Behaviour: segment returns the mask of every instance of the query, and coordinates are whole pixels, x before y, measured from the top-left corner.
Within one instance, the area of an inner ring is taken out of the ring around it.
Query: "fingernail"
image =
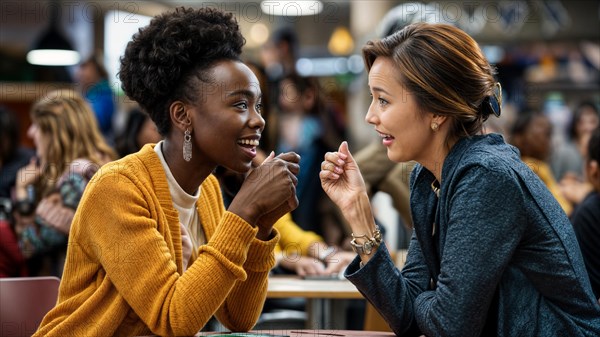
[[[344,165],[345,163],[345,161],[340,159],[337,160],[337,161],[339,165]]]

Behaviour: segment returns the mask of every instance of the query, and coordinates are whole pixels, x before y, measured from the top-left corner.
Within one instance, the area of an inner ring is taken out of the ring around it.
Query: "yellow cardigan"
[[[257,230],[235,214],[225,211],[218,182],[212,175],[203,182],[197,208],[208,243],[199,247],[197,259],[182,273],[182,253],[180,228],[178,214],[173,206],[165,173],[152,145],[147,145],[139,152],[103,166],[89,183],[73,220],[64,272],[59,291],[58,303],[44,318],[35,336],[126,336],[155,334],[163,336],[182,335],[195,335],[214,314],[231,331],[247,331],[253,327],[261,312],[266,295],[268,274],[274,263],[273,250],[280,236],[275,229],[272,241],[264,242],[255,238]]]

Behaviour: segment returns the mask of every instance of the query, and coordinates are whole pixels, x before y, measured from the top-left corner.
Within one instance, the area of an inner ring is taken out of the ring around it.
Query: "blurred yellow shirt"
[[[536,173],[546,186],[558,202],[567,215],[570,215],[573,209],[573,205],[563,196],[558,184],[553,175],[549,165],[545,162],[535,158],[523,156],[522,161],[526,163],[534,173]]]

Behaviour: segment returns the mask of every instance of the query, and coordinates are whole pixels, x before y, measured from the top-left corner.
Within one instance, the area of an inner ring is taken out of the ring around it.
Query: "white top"
[[[183,190],[175,179],[162,153],[162,147],[163,141],[160,141],[154,149],[160,160],[166,174],[170,193],[174,207],[178,212],[181,228],[184,268],[186,271],[188,263],[192,262],[196,259],[199,246],[206,243],[205,236],[200,221],[196,205],[200,195],[200,190],[199,188],[193,196]]]

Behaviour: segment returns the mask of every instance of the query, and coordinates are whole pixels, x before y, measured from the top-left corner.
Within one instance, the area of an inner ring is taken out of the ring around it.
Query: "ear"
[[[183,132],[187,129],[189,129],[192,123],[190,116],[190,112],[188,111],[187,107],[183,102],[179,101],[173,101],[169,107],[169,111],[171,120],[174,126]]]
[[[433,123],[433,122],[437,123],[440,127],[448,120],[447,116],[439,115],[437,115],[432,113],[431,121],[429,122]]]

